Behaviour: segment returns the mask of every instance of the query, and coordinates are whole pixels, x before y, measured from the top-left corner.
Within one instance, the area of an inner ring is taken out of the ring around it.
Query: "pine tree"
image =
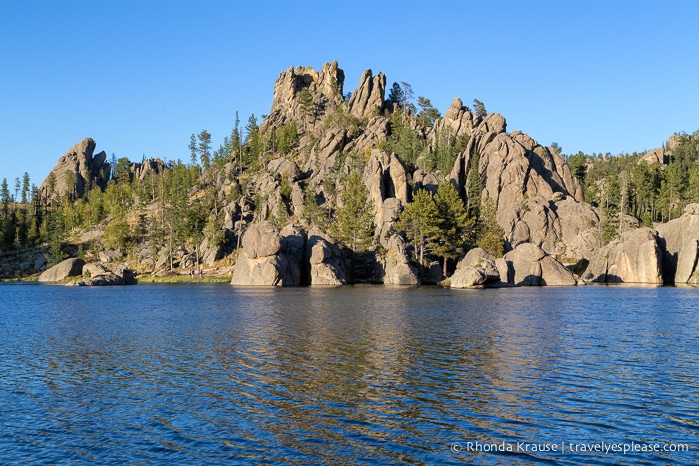
[[[424,267],[424,256],[434,245],[439,234],[439,226],[440,222],[439,215],[436,205],[430,194],[427,190],[421,189],[413,197],[413,201],[406,205],[398,220],[396,227],[401,230],[405,231],[409,241],[412,243],[419,258],[420,267]]]
[[[494,201],[490,197],[486,197],[481,201],[480,210],[480,214],[477,223],[477,246],[485,250],[496,257],[502,257],[504,250],[504,231],[497,222],[497,213]]]
[[[211,161],[211,140],[212,136],[208,131],[202,130],[198,136],[199,143],[198,144],[198,151],[201,163],[204,169],[209,168]]]
[[[299,111],[303,121],[304,125],[304,132],[307,128],[307,121],[309,117],[313,117],[313,121],[315,121],[315,108],[312,95],[306,86],[299,92]]]
[[[448,180],[439,185],[437,193],[434,198],[439,217],[439,240],[434,250],[436,254],[443,257],[443,277],[447,277],[447,259],[457,259],[463,251],[464,244],[468,241],[473,239],[473,232],[475,225],[475,218],[469,218],[466,208],[457,190]]]
[[[191,162],[191,166],[197,166],[198,164],[198,150],[197,145],[196,138],[195,134],[191,134],[190,139],[190,141],[188,147],[190,152]]]
[[[356,253],[367,251],[370,247],[373,239],[374,227],[374,201],[369,196],[369,192],[358,172],[352,172],[344,182],[340,198],[342,206],[336,210],[335,236],[341,241],[349,246],[353,254],[352,258],[353,266]]]

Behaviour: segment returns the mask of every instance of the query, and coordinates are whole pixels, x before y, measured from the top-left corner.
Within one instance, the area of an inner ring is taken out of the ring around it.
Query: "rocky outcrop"
[[[140,163],[132,163],[129,169],[131,178],[141,181],[145,180],[147,178],[155,177],[165,172],[167,168],[167,164],[158,158],[150,158]]]
[[[308,238],[306,254],[306,259],[308,263],[308,282],[311,286],[324,285],[342,285],[347,283],[347,276],[344,265],[342,254],[340,249],[331,237],[327,235],[318,228],[314,226],[308,233]]]
[[[523,242],[535,243],[550,254],[578,260],[596,246],[593,233],[599,221],[596,211],[590,206],[582,202],[583,194],[579,184],[572,176],[562,157],[555,151],[540,145],[527,135],[517,131],[507,134],[505,118],[496,114],[489,114],[473,129],[465,151],[457,158],[449,178],[464,191],[467,176],[475,160],[479,161],[477,169],[484,187],[481,195],[491,197],[496,203],[498,224],[504,229],[507,241],[512,248]]]
[[[418,272],[409,262],[405,252],[405,246],[403,238],[398,235],[393,235],[389,240],[387,253],[377,259],[376,279],[388,285],[417,285],[421,283]]]
[[[603,283],[637,283],[663,285],[662,270],[662,255],[655,231],[648,228],[639,228],[639,229],[623,233],[620,238],[597,250],[592,254],[589,264],[582,277],[585,281]]]
[[[458,263],[455,272],[450,278],[450,288],[469,288],[479,286],[488,283],[496,283],[500,281],[500,272],[497,267],[496,262],[497,259],[482,248],[472,248]]]
[[[367,69],[362,73],[358,87],[352,95],[348,103],[350,113],[360,118],[370,116],[375,113],[380,114],[383,110],[383,106],[386,84],[386,78],[384,74],[380,72],[375,76],[372,76],[372,69]]]
[[[117,273],[110,271],[105,271],[90,277],[86,279],[75,282],[71,282],[66,285],[71,286],[115,286],[132,285],[137,283],[132,272],[128,269],[123,269]]]
[[[553,286],[573,286],[577,284],[577,281],[569,270],[554,258],[546,254],[544,250],[532,243],[522,243],[513,250],[507,253],[504,258],[508,270],[507,283],[520,286],[538,286],[542,285]]]
[[[679,218],[657,226],[658,235],[663,251],[662,267],[664,284],[699,284],[699,204],[690,204],[685,209],[685,213]]]
[[[85,262],[83,259],[75,258],[71,258],[65,260],[43,272],[38,279],[39,282],[56,282],[64,280],[68,278],[82,275]]]
[[[458,98],[454,98],[450,106],[445,112],[443,118],[437,120],[434,125],[433,131],[431,131],[429,138],[430,145],[433,150],[436,149],[437,141],[439,135],[447,134],[453,138],[459,138],[470,137],[474,129],[478,125],[479,120],[475,114],[471,112],[469,108],[463,105],[462,99]]]
[[[319,71],[311,67],[291,67],[279,75],[274,87],[273,105],[269,115],[260,126],[263,132],[268,127],[276,127],[296,121],[301,121],[301,116],[299,96],[303,89],[307,88],[313,100],[313,119],[317,118],[333,110],[343,99],[344,71],[338,67],[338,63],[335,61],[331,63],[325,63]]]
[[[105,189],[111,170],[110,164],[106,160],[106,155],[104,151],[93,156],[96,145],[94,140],[87,137],[71,148],[58,160],[57,164],[39,187],[39,192],[42,198],[49,199],[55,199],[66,194],[82,197],[88,191],[96,186]]]
[[[271,174],[279,178],[286,177],[292,182],[298,181],[301,177],[301,173],[297,164],[292,161],[285,158],[277,158],[269,161],[267,168]]]
[[[274,224],[265,221],[252,224],[245,233],[242,239],[242,251],[238,257],[234,267],[231,284],[243,286],[293,286],[302,284],[302,269],[301,263],[305,242],[305,237],[301,231],[291,226],[284,229],[282,234]]]
[[[363,175],[363,180],[369,191],[370,198],[374,201],[375,215],[375,223],[380,229],[384,228],[384,222],[382,208],[387,199],[396,198],[403,206],[408,202],[410,193],[405,168],[394,153],[389,157],[384,151],[377,149],[372,149],[369,161],[365,167]],[[395,203],[391,204],[395,210]]]

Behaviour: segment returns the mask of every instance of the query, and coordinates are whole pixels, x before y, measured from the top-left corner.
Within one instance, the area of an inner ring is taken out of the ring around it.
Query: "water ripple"
[[[570,288],[449,291],[435,288],[236,289],[226,285],[152,285],[102,290],[23,285],[1,285],[4,301],[0,322],[0,408],[1,412],[0,455],[4,463],[341,464],[618,464],[693,464],[699,442],[698,319],[693,289]],[[453,443],[510,443],[689,443],[690,453],[640,453],[630,454],[451,451]]]

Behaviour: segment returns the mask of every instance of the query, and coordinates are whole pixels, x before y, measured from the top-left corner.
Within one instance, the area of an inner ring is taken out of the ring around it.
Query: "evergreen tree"
[[[337,230],[338,239],[349,245],[353,252],[367,251],[372,241],[374,228],[374,202],[369,196],[369,192],[358,172],[353,172],[345,179],[340,196],[341,206],[336,210]]]
[[[484,249],[495,257],[502,257],[504,250],[504,232],[497,222],[497,213],[494,201],[489,197],[485,197],[480,204],[480,215],[477,222],[477,246]]]
[[[487,112],[484,103],[476,99],[473,100],[474,107],[474,111],[477,117],[480,119],[484,118],[487,114]]]
[[[418,116],[422,124],[426,126],[433,126],[437,119],[441,118],[441,114],[431,103],[430,99],[418,95],[418,106],[420,110]]]
[[[195,134],[191,134],[190,139],[189,145],[188,146],[190,153],[190,157],[191,157],[190,161],[192,166],[197,166],[198,162],[198,151],[197,142]]]
[[[253,169],[260,163],[259,158],[262,152],[262,143],[257,120],[254,114],[251,114],[245,129],[246,131],[246,139],[245,156],[242,161],[242,165],[246,168]]]
[[[314,123],[315,121],[315,108],[312,95],[307,87],[304,87],[299,94],[299,109],[304,125],[304,132],[307,128],[307,122],[310,117]]]
[[[29,200],[30,188],[30,178],[28,173],[24,172],[23,178],[22,191],[21,201],[24,205],[28,204]]]
[[[404,97],[404,93],[400,85],[396,82],[394,82],[389,92],[388,97],[388,101],[392,103],[396,107],[402,105]]]
[[[361,176],[358,172],[352,172],[344,182],[340,197],[341,205],[336,211],[335,237],[349,246],[353,254],[353,267],[356,253],[368,250],[372,244],[374,229],[374,202],[369,196],[369,192],[364,183]]]
[[[212,136],[208,131],[202,130],[198,136],[198,151],[201,163],[202,166],[205,170],[209,168],[211,161],[211,140]]]
[[[7,215],[9,205],[11,198],[7,180],[6,178],[3,178],[0,188],[0,201],[3,205],[3,210]]]
[[[396,225],[398,229],[405,231],[408,239],[414,246],[421,269],[424,265],[424,256],[434,245],[439,234],[440,219],[436,204],[427,190],[421,189],[413,196],[413,201],[405,206]]]
[[[464,244],[472,238],[475,222],[475,218],[469,218],[466,207],[454,186],[448,180],[439,184],[437,194],[433,197],[439,217],[439,239],[433,251],[439,256],[443,257],[443,277],[447,277],[447,261],[457,259],[463,251]]]
[[[474,151],[471,155],[470,166],[467,175],[466,186],[467,208],[469,215],[473,217],[479,217],[479,212],[482,192],[483,190],[482,182],[480,174],[480,158],[478,153]]]

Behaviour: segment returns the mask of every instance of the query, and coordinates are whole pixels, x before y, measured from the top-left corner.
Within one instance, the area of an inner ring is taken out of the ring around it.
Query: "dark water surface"
[[[452,291],[438,288],[346,287],[342,288],[242,289],[223,284],[138,285],[134,287],[86,288],[4,283],[0,287],[0,463],[265,464],[696,464],[699,454],[699,310],[697,289],[592,287]],[[574,452],[569,443],[602,449],[606,448],[679,449],[685,443],[690,451]],[[490,451],[498,447],[512,452]]]

